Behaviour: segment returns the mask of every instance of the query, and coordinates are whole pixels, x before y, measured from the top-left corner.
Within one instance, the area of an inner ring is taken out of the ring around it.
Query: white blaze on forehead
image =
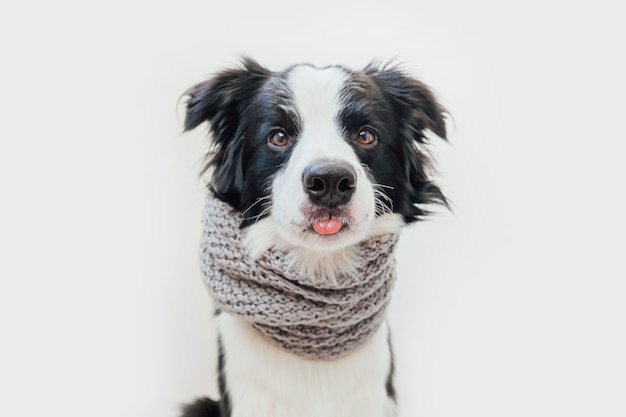
[[[324,68],[322,69],[309,66],[298,66],[291,70],[287,78],[287,82],[295,100],[295,104],[305,128],[309,126],[324,124],[324,125],[331,124],[334,126],[334,122],[340,107],[340,95],[347,79],[347,74],[339,68],[335,67]]]
[[[341,95],[349,76],[345,71],[337,67],[317,68],[310,66],[299,66],[292,69],[288,75],[287,82],[292,94],[296,110],[302,123],[295,154],[306,153],[307,158],[319,159],[324,158],[356,160],[351,148],[345,141],[338,122],[338,115],[341,109]]]

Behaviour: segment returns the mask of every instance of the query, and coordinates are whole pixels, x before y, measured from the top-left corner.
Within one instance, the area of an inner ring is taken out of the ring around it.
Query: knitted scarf
[[[220,309],[250,322],[254,328],[286,350],[306,358],[315,359],[331,359],[351,351],[364,343],[378,329],[384,318],[395,277],[394,249],[398,239],[398,234],[377,236],[359,243],[356,273],[337,275],[332,283],[314,276],[305,276],[298,267],[293,264],[289,253],[272,248],[256,259],[250,258],[243,245],[245,231],[240,229],[241,214],[236,212],[227,204],[210,195],[207,200],[203,217],[204,232],[201,241],[201,266],[204,280],[216,304]]]

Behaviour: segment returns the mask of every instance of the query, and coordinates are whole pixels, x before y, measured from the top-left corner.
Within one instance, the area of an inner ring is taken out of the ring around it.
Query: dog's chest
[[[328,361],[307,360],[286,352],[262,336],[243,320],[227,314],[222,314],[217,318],[224,356],[224,375],[232,409],[232,417],[388,417],[394,415],[395,405],[386,393],[385,383],[390,371],[391,359],[388,343],[388,330],[385,323],[363,347],[341,358]]]

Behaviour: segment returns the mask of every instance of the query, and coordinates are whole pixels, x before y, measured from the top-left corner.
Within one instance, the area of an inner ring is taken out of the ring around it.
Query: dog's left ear
[[[424,134],[428,130],[442,139],[447,140],[445,117],[447,113],[428,86],[396,68],[384,68],[380,69],[374,66],[369,66],[365,71],[380,88],[395,115],[395,122],[399,128],[400,142],[402,148],[402,158],[401,163],[405,180],[402,188],[407,198],[400,198],[393,210],[403,215],[405,221],[409,223],[419,220],[429,213],[422,205],[439,204],[448,207],[448,202],[442,191],[434,182],[431,177],[434,163],[426,149],[418,145],[427,143],[429,138]]]

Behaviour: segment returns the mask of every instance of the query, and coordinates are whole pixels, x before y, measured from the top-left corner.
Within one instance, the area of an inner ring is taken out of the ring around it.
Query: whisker
[[[392,200],[385,194],[380,192],[375,194],[383,198],[381,199],[378,197],[375,198],[379,199],[383,204],[385,200],[392,209],[393,209],[393,200]]]
[[[383,188],[393,189],[394,187],[382,184],[373,184],[373,188],[377,210],[377,214],[379,215],[393,212],[393,200],[385,193],[380,189]]]
[[[250,220],[255,219],[255,222],[258,222],[260,219],[262,217],[270,212],[272,208],[272,205],[269,205],[266,207],[257,215],[249,217],[243,217],[243,220]]]
[[[271,198],[271,195],[267,195],[259,198],[245,210],[244,210],[242,214],[244,214],[248,212],[250,210],[256,205],[263,202],[263,201]]]

